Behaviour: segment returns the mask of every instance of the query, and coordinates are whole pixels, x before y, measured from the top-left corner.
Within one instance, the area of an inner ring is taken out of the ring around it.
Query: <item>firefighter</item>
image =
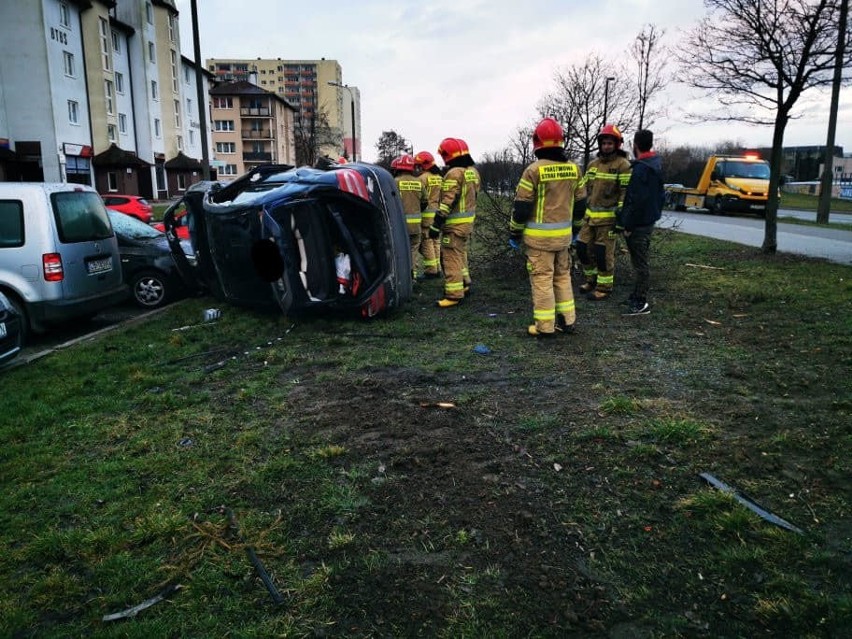
[[[397,158],[392,162],[391,166],[400,195],[402,207],[406,217],[407,227],[410,243],[412,267],[412,277],[417,279],[417,268],[419,249],[421,242],[421,228],[422,212],[426,205],[426,194],[421,180],[414,175],[415,165],[413,156],[406,154]]]
[[[631,166],[626,153],[621,148],[624,139],[618,127],[607,123],[596,136],[599,150],[596,158],[589,165],[581,184],[589,194],[584,205],[586,209],[576,246],[578,257],[582,265],[585,281],[580,287],[580,291],[587,294],[588,299],[596,301],[604,300],[611,294],[614,284],[616,234],[615,229],[616,209],[622,205],[627,184],[630,178]]]
[[[431,239],[441,238],[441,262],[444,273],[444,297],[437,302],[439,308],[448,308],[458,305],[470,290],[471,280],[468,265],[468,245],[475,221],[477,196],[480,186],[480,177],[466,141],[456,138],[445,138],[438,147],[438,152],[446,168],[441,188],[441,201],[429,233]]]
[[[574,333],[575,305],[571,283],[571,259],[569,249],[572,240],[573,216],[575,196],[581,199],[586,196],[579,184],[582,178],[580,168],[565,156],[563,129],[555,119],[548,117],[538,123],[532,137],[534,154],[537,159],[525,169],[517,186],[510,226],[510,240],[513,245],[522,243],[526,257],[532,293],[534,323],[528,327],[528,335],[542,338],[555,336],[557,332]]]
[[[419,252],[423,259],[424,273],[424,278],[440,278],[440,241],[429,237],[429,227],[433,224],[435,216],[440,204],[442,179],[439,168],[436,164],[433,155],[427,151],[421,151],[414,156],[415,167],[418,167],[422,171],[419,176],[425,190],[427,205],[422,215],[421,230],[421,241]]]

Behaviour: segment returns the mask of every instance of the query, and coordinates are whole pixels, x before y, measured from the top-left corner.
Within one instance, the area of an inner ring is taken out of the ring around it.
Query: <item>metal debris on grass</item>
[[[183,588],[181,584],[171,585],[155,596],[137,605],[120,612],[106,615],[103,616],[102,621],[112,621],[134,617],[140,612],[164,600],[174,593]]]
[[[725,493],[732,495],[737,502],[749,509],[768,522],[787,530],[799,534],[804,534],[804,531],[760,506],[755,501],[743,494],[738,490],[730,486],[718,479],[708,473],[701,473],[698,475],[712,486]]]

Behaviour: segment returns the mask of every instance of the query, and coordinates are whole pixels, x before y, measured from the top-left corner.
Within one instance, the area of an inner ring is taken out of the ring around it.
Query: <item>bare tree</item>
[[[328,113],[322,107],[310,117],[306,118],[299,117],[296,122],[294,133],[296,152],[296,163],[301,166],[307,165],[312,166],[323,153],[327,153],[332,149],[340,149],[342,142],[342,135],[339,129],[330,125]]]
[[[410,152],[411,146],[410,142],[393,130],[382,132],[376,145],[378,155],[377,164],[387,169],[390,168],[391,161],[400,155]]]
[[[664,74],[668,65],[668,52],[662,41],[665,31],[658,28],[653,24],[647,24],[637,36],[632,45],[629,52],[635,64],[636,70],[635,82],[638,101],[638,129],[648,128],[653,125],[656,113],[653,109],[649,111],[649,104],[655,96],[665,88]]]
[[[689,85],[707,91],[718,99],[721,111],[699,117],[721,121],[737,121],[773,126],[770,180],[763,251],[771,254],[777,251],[777,213],[784,133],[797,101],[804,91],[831,83],[841,3],[849,0],[704,0],[709,13],[687,35],[677,54],[680,65],[679,79]],[[844,61],[844,68],[850,65],[848,54]]]
[[[556,89],[542,98],[537,106],[540,117],[551,116],[558,120],[566,130],[566,153],[581,162],[584,169],[588,164],[592,154],[597,148],[596,137],[603,125],[605,115],[608,122],[617,124],[622,129],[632,128],[636,120],[637,102],[632,83],[627,81],[623,72],[597,54],[590,54],[582,64],[570,66],[564,70],[555,72]]]

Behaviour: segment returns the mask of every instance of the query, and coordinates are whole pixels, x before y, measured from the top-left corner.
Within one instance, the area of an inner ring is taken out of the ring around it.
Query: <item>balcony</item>
[[[241,131],[242,139],[272,139],[272,135],[270,130],[257,130],[252,129],[248,130]]]
[[[270,117],[270,109],[267,107],[240,107],[240,115],[243,117]]]
[[[272,162],[272,152],[243,152],[243,162]]]

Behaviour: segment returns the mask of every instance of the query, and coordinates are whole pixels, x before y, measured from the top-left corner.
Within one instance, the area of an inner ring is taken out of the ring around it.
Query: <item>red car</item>
[[[101,195],[105,207],[129,215],[147,224],[151,223],[152,217],[152,208],[146,199],[140,196],[117,194]]]
[[[188,220],[185,207],[181,207],[181,211],[175,214],[173,228],[179,239],[186,240],[190,239]],[[157,222],[150,225],[156,229],[165,232],[165,225],[161,222]]]

